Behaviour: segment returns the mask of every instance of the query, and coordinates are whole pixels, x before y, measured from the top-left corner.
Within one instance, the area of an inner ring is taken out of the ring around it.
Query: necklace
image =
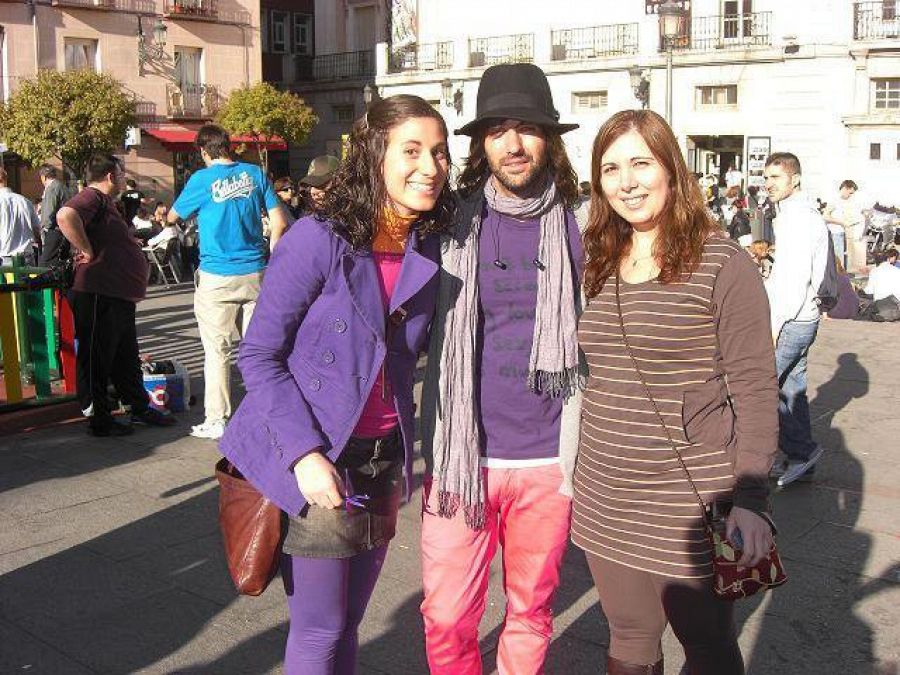
[[[632,259],[631,264],[631,269],[635,269],[639,262],[644,260],[651,259],[654,257],[652,254]]]

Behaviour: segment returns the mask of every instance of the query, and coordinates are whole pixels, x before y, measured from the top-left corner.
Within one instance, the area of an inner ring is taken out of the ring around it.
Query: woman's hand
[[[743,553],[737,562],[739,567],[754,567],[769,551],[773,543],[773,538],[771,526],[764,518],[747,509],[734,506],[726,519],[726,534],[729,540],[733,542],[735,530],[739,530],[743,541]]]
[[[338,508],[342,506],[345,491],[342,480],[332,462],[317,449],[302,458],[294,465],[293,470],[299,489],[309,505],[325,508]]]

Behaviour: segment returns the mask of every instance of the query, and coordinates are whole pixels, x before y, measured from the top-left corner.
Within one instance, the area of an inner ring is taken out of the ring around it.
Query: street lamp
[[[643,109],[649,108],[650,81],[646,74],[645,70],[637,65],[633,65],[628,71],[630,78],[630,82],[633,93],[636,99],[640,102]]]
[[[666,120],[671,126],[672,122],[672,67],[674,40],[682,34],[681,28],[685,13],[684,9],[673,0],[666,0],[658,9],[660,25],[660,31],[663,38],[666,51]]]
[[[379,99],[377,89],[370,84],[372,83],[366,83],[363,89],[363,97],[366,109],[368,109],[372,103]]]
[[[157,18],[152,29],[153,37],[153,43],[149,42],[143,29],[142,18],[139,14],[138,19],[138,53],[139,67],[142,74],[145,63],[152,60],[160,60],[163,56],[167,38],[167,28],[162,19]]]

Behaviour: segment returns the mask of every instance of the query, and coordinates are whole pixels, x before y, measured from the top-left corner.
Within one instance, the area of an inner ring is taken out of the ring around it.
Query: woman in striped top
[[[608,674],[663,674],[660,638],[668,622],[685,649],[688,673],[730,675],[744,672],[730,603],[717,598],[712,589],[712,554],[703,530],[700,507],[668,439],[666,430],[678,448],[705,503],[734,503],[727,522],[730,537],[739,529],[744,543],[742,563],[752,565],[767,552],[773,538],[768,519],[768,472],[777,444],[777,386],[766,295],[755,265],[739,245],[723,236],[707,214],[698,185],[691,176],[669,126],[652,111],[623,111],[611,117],[598,133],[593,146],[591,217],[584,236],[588,261],[584,283],[588,304],[580,321],[579,338],[592,372],[583,399],[582,429],[576,470],[572,538],[585,551],[611,632]]]

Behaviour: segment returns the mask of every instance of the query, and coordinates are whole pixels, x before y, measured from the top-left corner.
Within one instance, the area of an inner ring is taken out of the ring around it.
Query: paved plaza
[[[80,421],[0,438],[0,673],[198,673],[279,673],[288,618],[278,579],[261,598],[237,597],[226,573],[217,526],[217,490],[211,471],[218,456],[215,443],[187,437],[190,425],[203,419],[197,408],[171,429],[141,429],[126,439],[97,439],[87,436]],[[740,603],[741,644],[752,675],[883,675],[900,673],[900,350],[900,325],[825,321],[810,362],[810,395],[816,437],[828,449],[814,485],[796,485],[774,497],[781,549],[790,579],[783,589]],[[426,674],[419,603],[421,599],[418,544],[419,492],[401,511],[401,523],[361,632],[360,675]],[[547,674],[572,675],[602,673],[609,636],[582,554],[571,547],[565,560]],[[194,374],[194,391],[201,394],[202,354],[193,315],[190,286],[155,289],[140,307],[139,328],[142,352],[183,361]],[[500,565],[494,566],[488,607],[482,623],[486,673],[492,673],[496,640],[503,613]],[[666,634],[667,673],[677,673],[683,660],[676,639]],[[417,463],[417,485],[421,482],[422,462]]]

